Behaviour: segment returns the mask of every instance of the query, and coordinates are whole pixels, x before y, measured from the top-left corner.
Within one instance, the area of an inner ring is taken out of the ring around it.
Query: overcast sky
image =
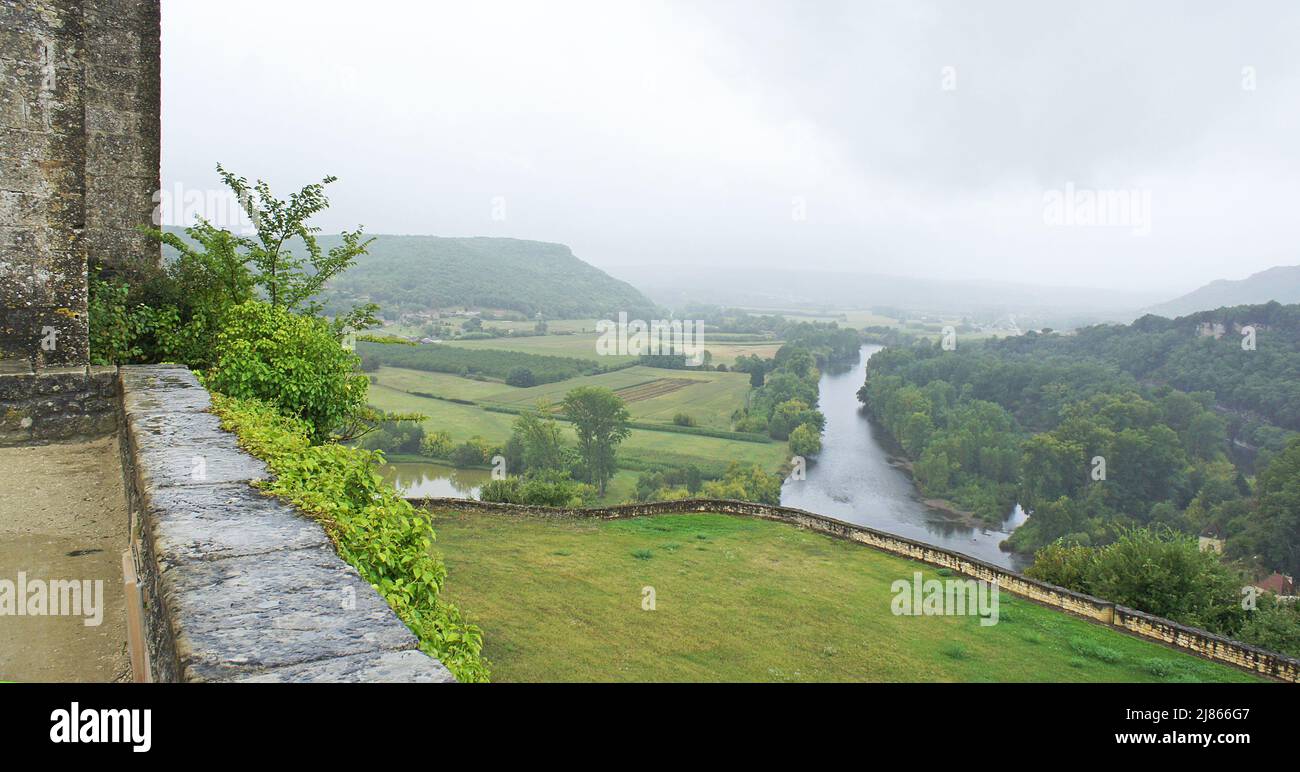
[[[509,236],[566,243],[580,257],[634,283],[642,266],[748,265],[1175,291],[1300,260],[1300,64],[1300,3],[1146,2],[772,2],[705,0],[690,2],[464,2],[163,1],[163,190],[203,191],[217,187],[214,164],[269,181],[281,193],[333,173],[332,209],[319,223],[329,232],[362,224],[372,233]],[[1137,204],[1087,225],[1092,191]]]

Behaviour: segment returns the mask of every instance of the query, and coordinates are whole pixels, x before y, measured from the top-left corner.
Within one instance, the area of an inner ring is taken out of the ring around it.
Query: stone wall
[[[159,248],[144,241],[133,229],[151,223],[154,193],[159,187],[159,0],[0,0],[0,369],[39,370],[47,366],[85,365],[89,360],[87,329],[87,265],[90,260],[120,271],[160,258]]]
[[[780,521],[839,538],[861,543],[889,553],[951,570],[969,577],[997,583],[1000,589],[1021,597],[1103,623],[1129,633],[1280,680],[1300,683],[1300,660],[1265,650],[1100,599],[1036,580],[975,558],[884,532],[798,509],[737,501],[700,499],[634,504],[604,508],[574,509],[514,505],[448,498],[410,498],[411,503],[419,508],[480,511],[518,516],[613,519],[684,513],[720,513]]]
[[[144,597],[148,671],[154,681],[355,681],[446,682],[455,680],[441,663],[417,650],[417,639],[369,584],[338,556],[320,525],[291,507],[256,491],[249,481],[269,475],[263,463],[242,451],[209,411],[209,395],[186,368],[168,366],[121,367],[121,450],[132,520],[131,534],[134,565]]]
[[[29,373],[0,373],[0,447],[58,442],[90,440],[111,435],[116,427],[117,372],[113,367],[70,367],[48,369],[39,374]]]

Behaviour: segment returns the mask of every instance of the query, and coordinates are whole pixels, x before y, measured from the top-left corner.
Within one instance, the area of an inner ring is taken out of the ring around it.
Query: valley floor
[[[615,521],[533,519],[476,513],[438,512],[435,516],[436,546],[449,568],[445,594],[482,628],[494,681],[1016,681],[1070,682],[1251,681],[1253,676],[1002,594],[997,625],[981,626],[976,616],[895,616],[891,610],[893,581],[911,581],[915,570],[939,579],[933,568],[784,524],[722,515],[677,515]],[[649,587],[653,589],[654,611],[644,609]]]

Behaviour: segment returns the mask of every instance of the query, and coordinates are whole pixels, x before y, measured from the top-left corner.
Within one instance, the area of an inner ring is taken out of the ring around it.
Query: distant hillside
[[[1300,266],[1278,266],[1252,275],[1243,280],[1220,280],[1212,282],[1183,296],[1147,309],[1150,313],[1169,318],[1230,306],[1262,304],[1274,301],[1284,304],[1300,303]]]
[[[920,313],[974,315],[1014,313],[1061,330],[1102,321],[1128,321],[1138,316],[1138,310],[1160,299],[1160,294],[1145,292],[1120,292],[1099,289],[1045,286],[998,281],[921,278],[864,273],[803,270],[753,269],[734,271],[702,267],[691,270],[691,283],[673,282],[674,272],[640,272],[647,278],[639,283],[642,290],[661,303],[676,306],[697,302],[743,307],[820,309],[829,312],[885,306]]]
[[[575,257],[566,245],[496,237],[449,238],[430,236],[376,235],[367,255],[358,260],[356,266],[334,279],[322,299],[330,311],[349,307],[360,298],[378,303],[386,317],[402,312],[461,306],[508,309],[530,316],[540,313],[551,319],[602,317],[625,310],[634,318],[649,318],[656,305],[638,290]],[[320,235],[319,242],[325,251],[341,242],[337,235]],[[293,253],[304,255],[301,245]]]
[[[1100,325],[1082,329],[1071,335],[1027,335],[990,344],[991,348],[1020,353],[1032,361],[1054,355],[1076,362],[1095,360],[1128,373],[1141,383],[1152,385],[1166,384],[1185,392],[1208,392],[1229,419],[1229,436],[1252,446],[1277,451],[1285,445],[1291,433],[1300,429],[1300,305],[1282,305],[1272,302],[1205,311],[1171,320],[1155,315],[1147,315],[1128,325]],[[1243,328],[1255,328],[1254,347],[1243,347]]]
[[[369,254],[333,282],[327,300],[347,301],[363,297],[379,304],[385,312],[422,310],[434,307],[473,306],[514,310],[530,316],[540,313],[550,318],[577,318],[608,315],[622,310],[634,314],[651,310],[655,304],[631,286],[576,258],[567,246],[543,242],[491,237],[456,238],[381,235],[370,247]],[[332,243],[327,237],[322,244],[327,247]]]

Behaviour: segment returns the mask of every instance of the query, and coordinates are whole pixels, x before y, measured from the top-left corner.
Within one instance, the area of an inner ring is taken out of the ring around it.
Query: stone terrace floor
[[[29,583],[35,580],[102,580],[102,624],[86,627],[83,616],[32,616],[0,615],[0,681],[130,681],[130,668],[126,645],[125,604],[121,558],[128,541],[128,523],[121,465],[115,436],[91,442],[0,448],[0,582],[18,583],[21,571]]]

